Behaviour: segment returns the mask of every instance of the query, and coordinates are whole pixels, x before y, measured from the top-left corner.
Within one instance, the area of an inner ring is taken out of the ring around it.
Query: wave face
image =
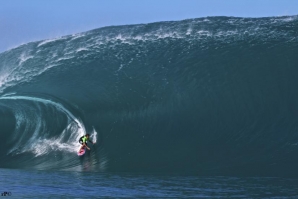
[[[135,25],[107,27],[55,39],[29,43],[0,54],[0,136],[2,140],[0,155],[0,167],[11,168],[20,168],[131,172],[173,172],[194,173],[204,175],[260,175],[297,176],[298,132],[298,35],[298,16],[287,17],[255,18],[212,17],[169,22]],[[79,146],[78,137],[89,132],[97,142],[83,158],[77,158],[76,153]]]

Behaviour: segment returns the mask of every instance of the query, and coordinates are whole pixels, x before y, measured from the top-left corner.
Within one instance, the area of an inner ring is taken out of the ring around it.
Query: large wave
[[[297,115],[298,107],[298,59],[297,16],[284,17],[254,18],[216,17],[201,18],[172,22],[163,22],[148,24],[107,27],[55,39],[28,43],[0,54],[0,125],[2,142],[0,156],[0,167],[13,168],[25,168],[79,170],[86,169],[93,171],[97,170],[141,172],[186,172],[207,175],[298,175],[296,155],[298,151],[298,119]],[[85,133],[91,133],[97,142],[83,158],[78,158],[75,153],[79,146],[78,138]]]

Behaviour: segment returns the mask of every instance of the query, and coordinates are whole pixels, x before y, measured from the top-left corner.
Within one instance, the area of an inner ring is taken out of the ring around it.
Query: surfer
[[[90,136],[91,135],[87,134],[84,136],[80,137],[79,142],[82,146],[80,147],[79,151],[82,151],[80,150],[86,147],[89,151],[90,149],[87,145],[87,143],[88,141],[92,143],[92,144],[96,144],[90,140],[89,141]]]

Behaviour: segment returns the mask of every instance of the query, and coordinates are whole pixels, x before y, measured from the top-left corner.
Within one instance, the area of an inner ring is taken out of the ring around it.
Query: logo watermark
[[[3,192],[2,191],[1,196],[11,196],[12,195],[11,192]]]

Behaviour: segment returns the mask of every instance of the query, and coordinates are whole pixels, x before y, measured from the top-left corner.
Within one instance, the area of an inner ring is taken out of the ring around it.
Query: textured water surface
[[[120,174],[88,172],[68,172],[20,170],[0,169],[0,186],[2,192],[8,192],[16,198],[53,198],[57,197],[74,198],[160,198],[297,198],[298,194],[297,179],[273,178],[263,178],[215,177],[202,177],[192,176],[170,175],[136,174]]]

